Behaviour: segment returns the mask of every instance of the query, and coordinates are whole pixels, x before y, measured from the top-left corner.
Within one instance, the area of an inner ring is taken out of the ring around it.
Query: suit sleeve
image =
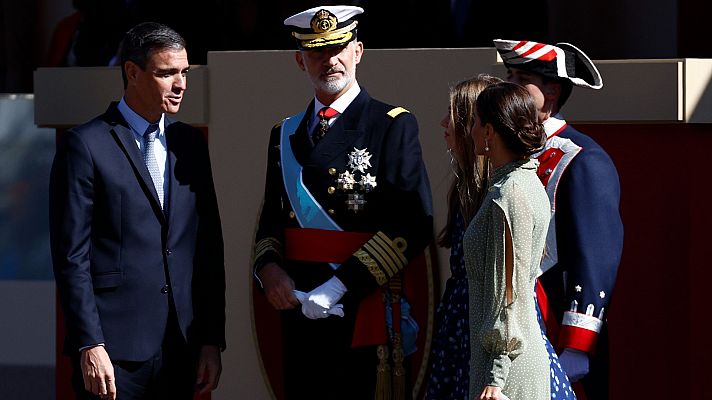
[[[407,266],[409,262],[422,253],[432,238],[432,203],[429,183],[418,137],[418,127],[415,117],[406,111],[393,117],[384,115],[388,120],[389,125],[385,135],[382,159],[378,174],[378,188],[368,202],[378,202],[380,227],[377,233],[358,250],[336,271],[336,275],[349,290],[359,295],[364,296],[379,286],[383,285]]]
[[[559,262],[567,273],[565,292],[567,304],[577,301],[576,312],[568,311],[564,313],[558,346],[562,348],[573,348],[589,353],[594,351],[597,337],[600,331],[613,289],[622,252],[623,238],[623,227],[619,212],[620,186],[616,170],[609,156],[599,148],[585,149],[575,158],[563,176],[557,192],[557,210],[556,214],[557,244]]]
[[[270,262],[281,262],[283,255],[283,232],[284,228],[282,216],[283,212],[282,199],[282,175],[280,165],[280,152],[279,148],[281,124],[279,124],[272,129],[269,141],[267,167],[263,202],[254,244],[254,259],[253,266],[255,270]]]
[[[201,133],[196,131],[197,139],[194,148],[196,155],[198,173],[199,190],[196,202],[197,213],[199,218],[194,266],[193,298],[195,323],[198,340],[201,345],[216,345],[222,349],[226,348],[225,335],[225,282],[224,259],[224,245],[218,206],[213,179],[212,171],[207,143]]]
[[[70,349],[76,350],[80,348],[105,342],[96,305],[90,269],[91,230],[95,181],[93,171],[94,166],[91,153],[79,134],[70,130],[59,141],[50,176],[50,235],[53,266],[57,287],[65,319]]]

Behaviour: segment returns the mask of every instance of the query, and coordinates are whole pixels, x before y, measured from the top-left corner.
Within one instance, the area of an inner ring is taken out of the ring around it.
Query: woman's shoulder
[[[493,200],[502,208],[506,210],[512,207],[528,207],[542,196],[546,196],[545,189],[534,172],[526,169],[518,169],[511,173],[497,185],[492,188],[496,190],[495,196],[493,196]]]

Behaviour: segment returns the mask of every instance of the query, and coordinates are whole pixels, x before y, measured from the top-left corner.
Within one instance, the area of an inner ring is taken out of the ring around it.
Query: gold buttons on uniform
[[[293,219],[297,216],[296,215],[294,211],[290,211],[289,214],[289,218]]]
[[[335,214],[335,210],[333,209],[328,209],[327,211],[330,215],[334,215]]]
[[[329,188],[328,186],[327,192],[330,194],[334,194],[336,190],[335,187],[331,186]]]
[[[330,167],[328,171],[330,175],[335,176],[337,174],[337,170],[336,169],[332,167],[331,169]]]

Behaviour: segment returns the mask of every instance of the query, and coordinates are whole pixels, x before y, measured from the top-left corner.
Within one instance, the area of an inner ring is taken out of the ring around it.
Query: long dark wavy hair
[[[438,236],[438,244],[449,249],[452,245],[452,236],[455,222],[454,217],[459,210],[467,224],[476,214],[486,190],[482,187],[488,172],[488,163],[485,158],[476,156],[471,131],[475,122],[476,102],[479,95],[487,86],[501,82],[501,79],[487,75],[481,74],[476,77],[461,81],[450,89],[449,100],[450,125],[454,128],[455,147],[451,149],[452,165],[454,178],[448,193],[448,216],[446,225]]]

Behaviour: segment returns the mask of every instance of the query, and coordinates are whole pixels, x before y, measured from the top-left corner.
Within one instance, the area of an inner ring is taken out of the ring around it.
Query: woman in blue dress
[[[440,234],[438,240],[438,245],[450,249],[450,262],[451,276],[447,281],[441,302],[436,312],[435,330],[431,354],[431,368],[426,395],[426,399],[467,399],[469,386],[469,368],[470,354],[467,279],[462,248],[462,237],[469,222],[477,211],[481,197],[480,180],[474,172],[482,169],[474,168],[478,160],[474,154],[472,139],[470,132],[474,122],[474,112],[477,96],[487,86],[502,80],[489,76],[482,75],[460,82],[451,89],[448,114],[441,121],[448,150],[451,156],[454,179],[448,194],[448,223]]]
[[[501,82],[499,78],[483,75],[457,83],[450,91],[448,114],[441,121],[448,150],[452,158],[452,166],[454,178],[448,194],[448,222],[438,238],[438,244],[450,250],[450,260],[451,277],[447,280],[440,304],[436,312],[435,330],[430,359],[431,367],[427,386],[426,399],[431,400],[446,399],[451,400],[468,399],[470,366],[469,309],[468,285],[462,247],[462,239],[465,229],[477,211],[485,193],[482,189],[483,176],[489,174],[487,161],[475,155],[471,132],[475,119],[476,99],[480,92],[490,84]],[[551,399],[576,399],[554,350],[542,330],[542,334],[549,356],[551,371]]]

